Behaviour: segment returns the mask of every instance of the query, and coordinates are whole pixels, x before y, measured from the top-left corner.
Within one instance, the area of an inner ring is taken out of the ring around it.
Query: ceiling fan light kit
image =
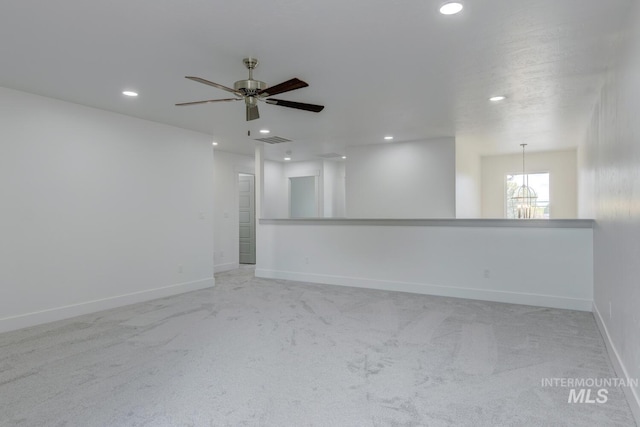
[[[297,78],[291,79],[274,86],[270,87],[264,82],[253,79],[253,71],[259,63],[257,59],[249,57],[242,60],[249,72],[249,79],[235,81],[233,89],[207,80],[199,77],[189,76],[185,78],[220,89],[234,94],[235,98],[216,99],[200,101],[179,103],[175,106],[184,106],[220,102],[239,101],[244,100],[246,112],[246,121],[254,120],[259,118],[258,103],[263,102],[268,104],[282,106],[306,111],[319,112],[323,110],[325,106],[270,98],[271,96],[309,86],[307,83]]]

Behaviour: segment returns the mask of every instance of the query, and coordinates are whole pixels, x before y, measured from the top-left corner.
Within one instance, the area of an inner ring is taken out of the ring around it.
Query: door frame
[[[238,181],[238,204],[236,208],[238,215],[238,258],[239,264],[255,264],[257,253],[256,212],[256,178],[255,174],[249,174],[241,172],[237,175]],[[248,258],[254,262],[242,262],[241,241],[240,228],[241,224],[240,222],[241,210],[239,202],[240,198],[239,189],[240,180],[245,177],[249,178],[244,182],[251,182],[251,188],[252,190],[250,194],[253,196],[253,200],[249,204],[253,211],[249,210],[250,216],[250,221],[244,224],[249,224],[250,230],[252,230],[252,234],[249,238],[252,250],[247,254],[249,254]]]
[[[257,184],[257,180],[254,166],[249,167],[236,164],[233,169],[234,173],[233,185],[234,197],[234,203],[235,209],[233,215],[233,224],[230,225],[234,228],[235,241],[237,248],[236,254],[237,258],[237,265],[240,266],[239,251],[240,251],[239,244],[239,174],[254,175],[254,191]],[[254,228],[256,231],[256,264],[258,259],[257,242],[258,212],[254,212]]]

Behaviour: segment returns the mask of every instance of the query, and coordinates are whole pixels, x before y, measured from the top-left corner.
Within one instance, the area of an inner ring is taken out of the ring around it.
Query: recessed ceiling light
[[[501,95],[499,96],[494,96],[490,98],[488,99],[493,102],[497,102],[502,101],[506,99],[506,96]]]
[[[137,97],[138,95],[138,93],[131,91],[123,91],[122,94],[126,96],[133,97]]]
[[[347,159],[347,157],[346,156],[342,156],[342,159]]]
[[[394,138],[393,136],[387,135],[389,136],[385,136],[384,139],[387,140],[393,140]]]
[[[266,129],[261,129],[259,132],[263,134],[267,134],[270,133],[270,130]]]
[[[216,141],[212,142],[213,147],[214,146],[217,146],[218,144],[218,142],[214,142]]]
[[[285,162],[286,161],[290,161],[291,159],[291,157],[284,157]]]
[[[462,3],[456,2],[447,2],[440,7],[440,13],[446,15],[451,15],[456,14],[462,11],[463,7],[464,7]]]

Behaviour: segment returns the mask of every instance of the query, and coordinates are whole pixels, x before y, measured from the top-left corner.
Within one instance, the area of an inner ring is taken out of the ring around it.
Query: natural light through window
[[[534,190],[537,196],[536,202],[532,217],[539,219],[550,219],[549,194],[549,173],[534,173],[525,175],[525,184]],[[506,175],[505,182],[505,217],[509,219],[518,218],[517,213],[517,207],[513,197],[516,192],[523,184],[523,174],[515,174],[513,175]]]

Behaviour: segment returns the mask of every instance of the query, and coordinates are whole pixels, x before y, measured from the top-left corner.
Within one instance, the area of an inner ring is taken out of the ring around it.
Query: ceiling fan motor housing
[[[250,79],[245,80],[239,80],[234,83],[234,89],[241,92],[246,96],[253,96],[257,95],[257,92],[263,89],[267,88],[267,84],[261,81]]]

